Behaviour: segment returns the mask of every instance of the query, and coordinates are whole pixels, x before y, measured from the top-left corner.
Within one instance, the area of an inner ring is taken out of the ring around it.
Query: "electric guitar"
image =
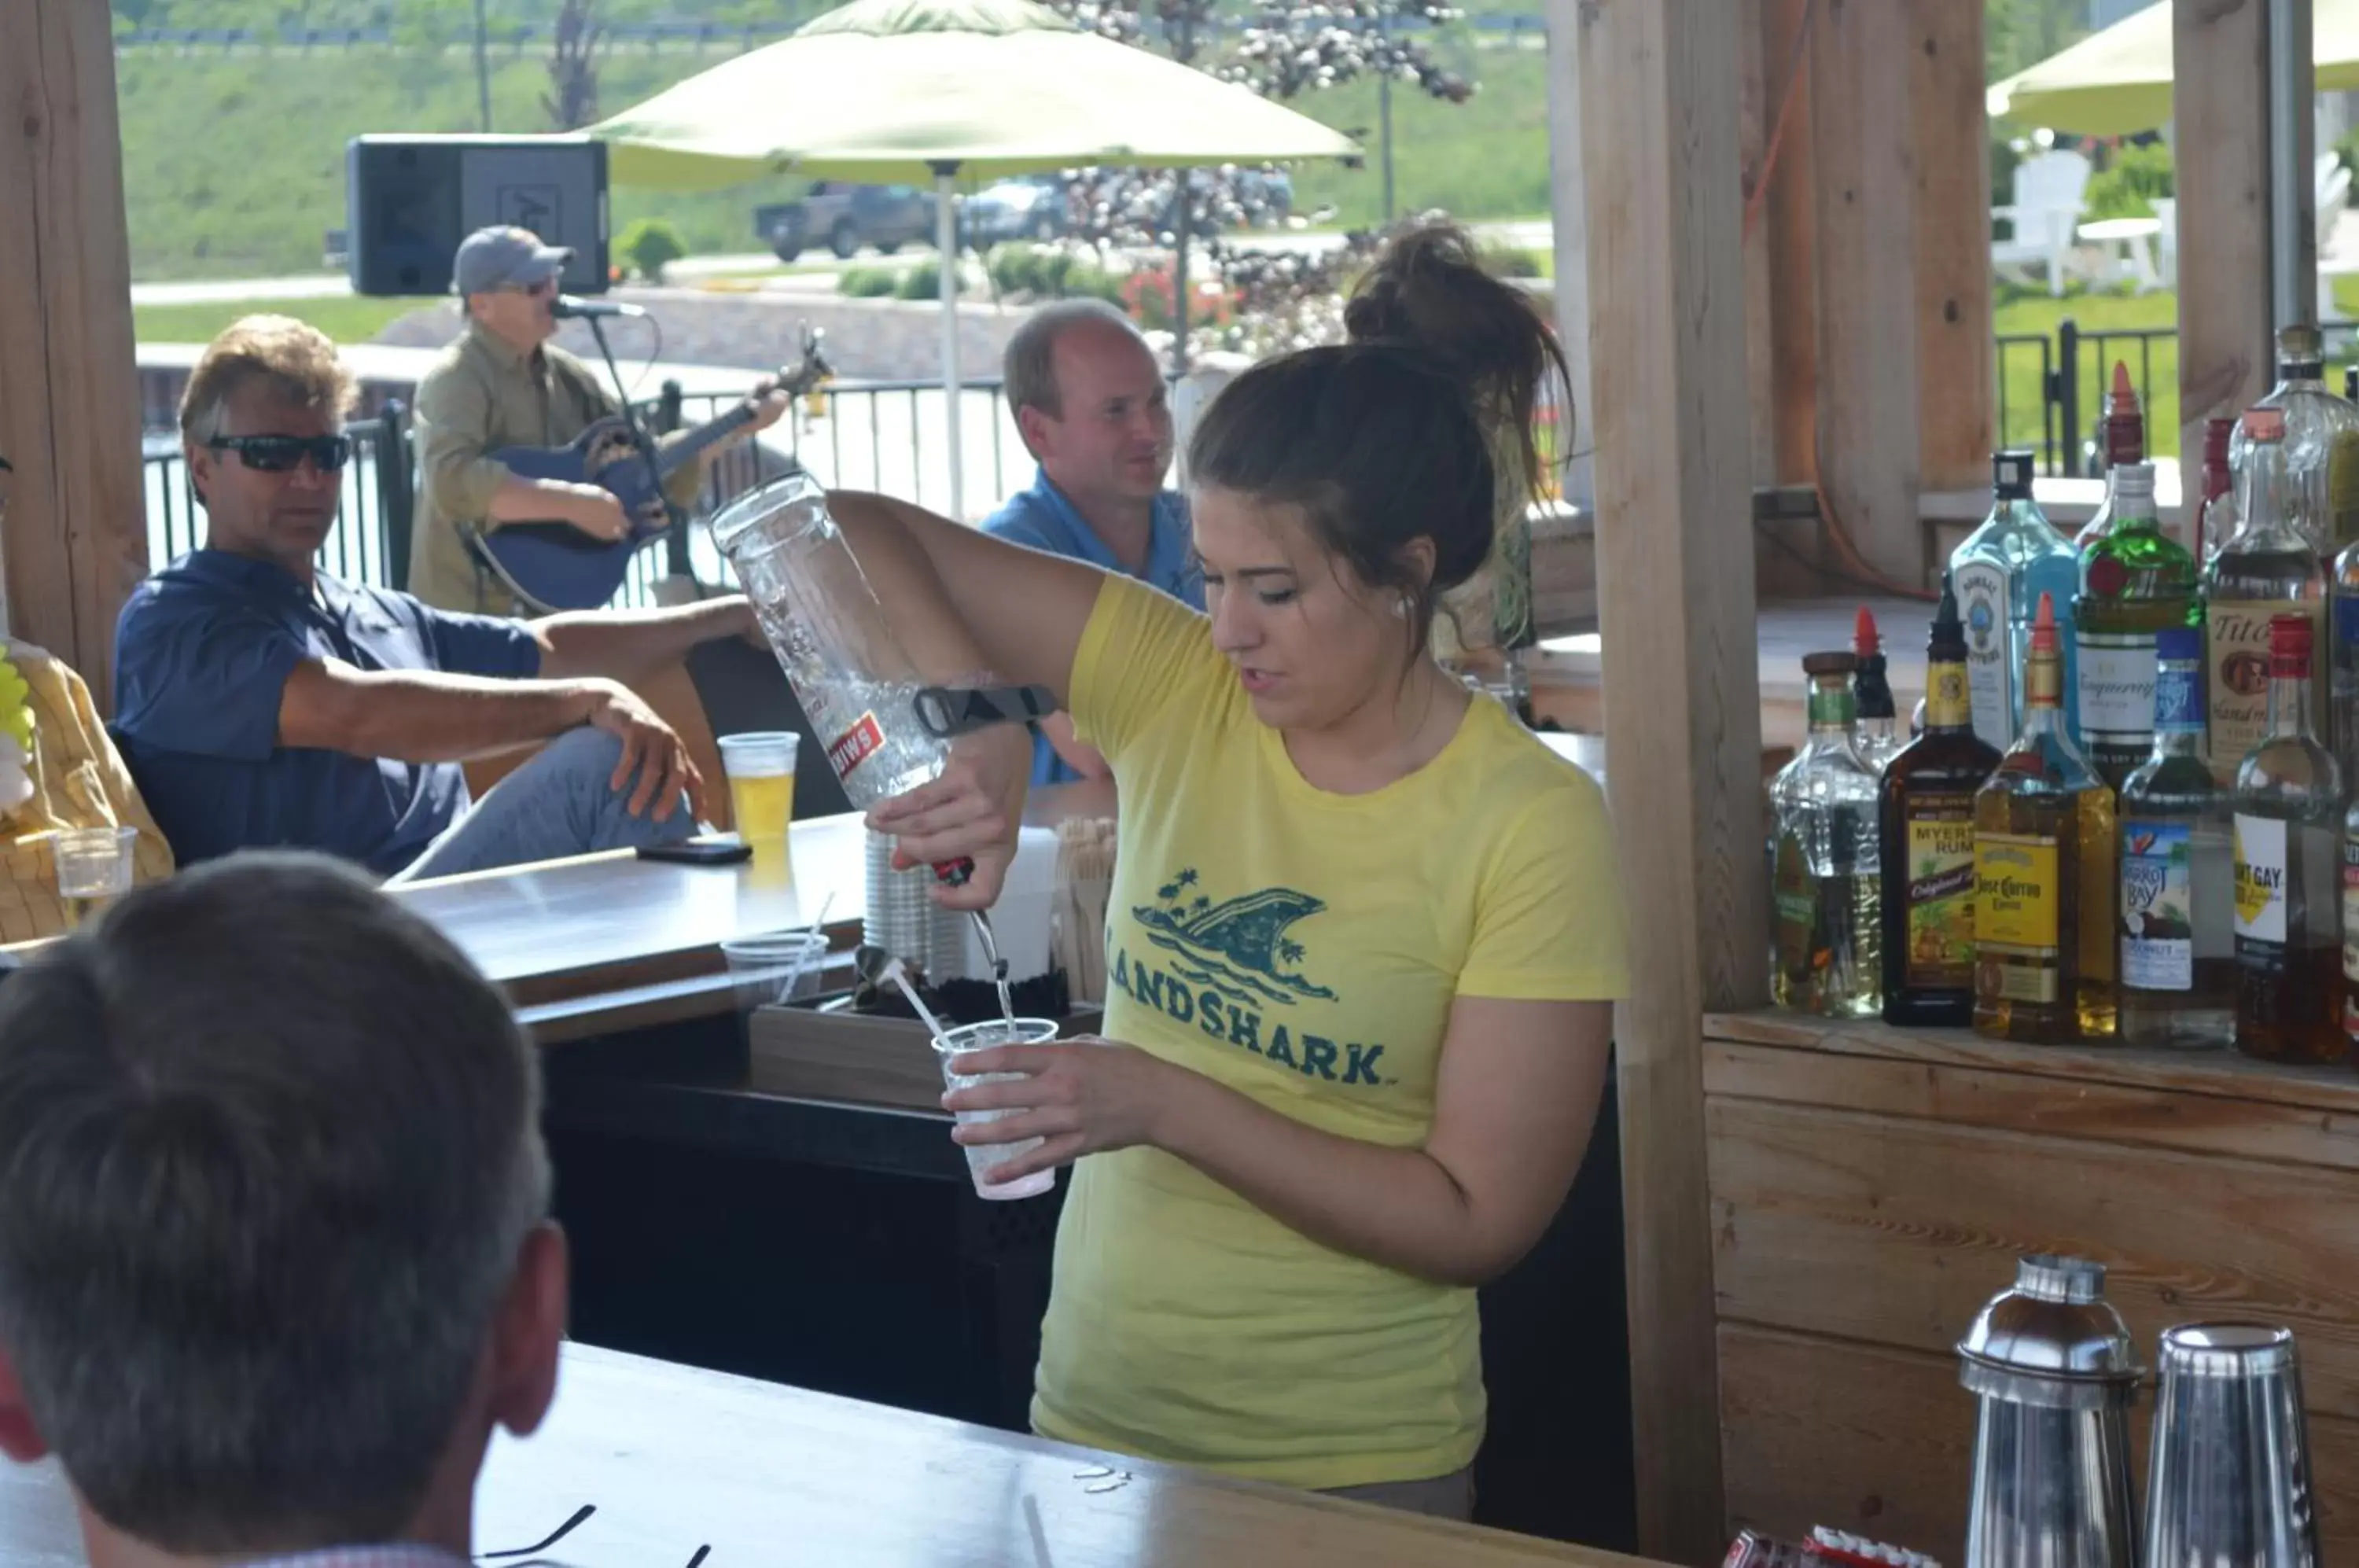
[[[747,401],[658,449],[652,464],[637,449],[625,419],[613,415],[591,424],[568,444],[553,448],[509,447],[488,454],[520,477],[597,485],[615,496],[632,528],[621,540],[602,540],[563,521],[509,522],[493,528],[477,523],[460,526],[477,561],[522,602],[541,612],[594,609],[607,604],[625,583],[631,561],[641,549],[666,536],[673,526],[662,487],[669,477],[748,424],[756,416],[755,405]],[[780,388],[792,398],[808,395],[833,375],[820,348],[823,332],[805,328],[799,365],[779,373]]]

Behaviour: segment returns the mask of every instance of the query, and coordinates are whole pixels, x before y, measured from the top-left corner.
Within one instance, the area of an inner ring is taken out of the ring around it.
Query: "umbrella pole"
[[[962,454],[961,423],[962,383],[960,365],[960,327],[957,306],[958,237],[953,181],[958,164],[947,161],[935,164],[937,203],[937,242],[940,259],[940,293],[942,324],[942,353],[947,439],[949,449],[949,517],[962,522]]]

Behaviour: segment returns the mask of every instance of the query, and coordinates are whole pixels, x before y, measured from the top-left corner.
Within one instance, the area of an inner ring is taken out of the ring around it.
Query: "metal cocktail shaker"
[[[2136,1546],[2126,1417],[2140,1378],[2131,1335],[2103,1295],[2104,1266],[2078,1258],[2042,1255],[2021,1258],[2015,1286],[1985,1305],[1960,1344],[1961,1381],[1979,1400],[1965,1568],[2132,1568]]]
[[[2292,1334],[2283,1328],[2250,1323],[2197,1323],[2169,1329],[2161,1338],[2159,1387],[2148,1484],[2145,1560],[2148,1568],[2313,1568],[2319,1561],[2313,1488],[2307,1449],[2303,1399]]]

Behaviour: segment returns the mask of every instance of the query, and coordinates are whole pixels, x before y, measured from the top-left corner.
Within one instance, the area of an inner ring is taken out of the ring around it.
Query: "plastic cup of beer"
[[[933,1043],[941,1062],[946,1084],[951,1091],[994,1083],[1020,1081],[1027,1074],[1014,1073],[962,1074],[951,1070],[951,1062],[958,1054],[1005,1045],[1046,1043],[1057,1038],[1058,1024],[1048,1019],[1018,1018],[1012,1021],[998,1019],[956,1028],[934,1038]],[[995,1201],[1027,1198],[1049,1192],[1055,1185],[1055,1170],[1043,1170],[1011,1183],[986,1184],[984,1175],[996,1166],[1038,1149],[1043,1140],[1035,1138],[1010,1144],[963,1146],[972,1179],[978,1196]],[[1004,1110],[954,1112],[955,1122],[962,1125],[995,1120],[1015,1113]]]
[[[136,827],[107,827],[59,831],[51,841],[58,895],[64,906],[70,926],[78,928],[96,917],[115,898],[131,889],[134,880],[134,850],[138,833]]]
[[[799,735],[790,732],[750,732],[718,737],[717,742],[730,789],[735,830],[741,839],[754,849],[756,873],[782,873],[788,863],[786,845],[792,809]]]

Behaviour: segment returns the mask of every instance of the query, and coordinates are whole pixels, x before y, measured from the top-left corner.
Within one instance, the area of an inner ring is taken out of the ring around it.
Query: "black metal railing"
[[[946,454],[940,448],[940,384],[912,380],[835,383],[803,402],[761,442],[739,442],[711,460],[693,515],[705,517],[746,491],[785,472],[788,455],[831,485],[885,490],[936,506],[946,505]],[[399,589],[406,586],[416,506],[415,454],[408,408],[397,399],[377,415],[347,426],[358,450],[342,480],[339,523],[322,550],[321,566],[342,580]],[[142,440],[149,565],[157,569],[201,542],[204,526],[176,430],[152,430]],[[995,500],[1029,477],[995,378],[966,381],[962,446],[971,460],[962,485],[969,498]],[[666,577],[690,573],[707,584],[731,584],[734,578],[700,528],[673,532],[661,549],[640,551],[617,604],[635,606],[655,603],[655,585]],[[654,431],[667,432],[707,422],[738,401],[734,394],[685,395],[677,382],[667,382],[658,397],[634,405]],[[979,432],[988,432],[988,462],[975,465]]]
[[[2029,447],[2040,452],[2043,470],[2053,472],[2057,438],[2056,405],[2050,393],[2054,377],[2053,340],[2042,334],[2006,334],[1996,337],[1995,420],[1998,445],[2002,448]],[[2036,375],[2031,383],[2036,395],[2028,400],[2013,397],[2009,386],[2010,370],[2024,358],[2036,358]]]

